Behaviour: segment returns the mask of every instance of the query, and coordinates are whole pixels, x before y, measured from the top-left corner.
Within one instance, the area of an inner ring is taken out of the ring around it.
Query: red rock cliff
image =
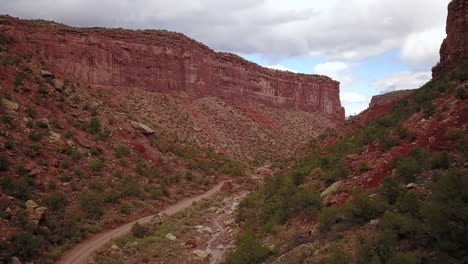
[[[450,68],[462,59],[468,55],[468,0],[452,0],[448,7],[448,15],[446,29],[447,37],[443,42],[440,51],[440,62],[433,69],[433,77],[437,77],[441,73]]]
[[[0,30],[13,37],[33,52],[39,52],[49,63],[89,84],[98,85],[108,85],[117,87],[141,87],[148,90],[159,91],[181,90],[195,96],[215,96],[235,104],[243,104],[254,101],[273,107],[300,110],[311,112],[318,112],[337,122],[344,121],[344,111],[339,100],[339,83],[325,76],[297,74],[264,68],[231,54],[217,53],[205,46],[181,34],[163,31],[134,31],[118,29],[107,29],[97,28],[89,29],[73,28],[53,23],[33,21],[25,21],[3,16],[0,20]]]

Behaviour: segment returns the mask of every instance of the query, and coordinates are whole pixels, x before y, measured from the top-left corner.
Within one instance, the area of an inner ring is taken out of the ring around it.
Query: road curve
[[[114,239],[121,237],[130,233],[132,225],[138,222],[142,224],[149,222],[153,217],[164,214],[169,215],[173,215],[191,206],[196,201],[207,198],[220,191],[221,187],[227,181],[222,181],[208,191],[198,196],[185,199],[165,209],[157,214],[144,217],[128,223],[114,229],[110,230],[94,235],[88,239],[76,245],[64,254],[55,264],[85,264],[92,253]]]

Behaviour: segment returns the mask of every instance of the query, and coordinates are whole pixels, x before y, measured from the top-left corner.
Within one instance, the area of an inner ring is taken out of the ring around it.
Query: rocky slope
[[[448,10],[449,15],[447,19],[446,30],[447,36],[442,45],[440,51],[440,61],[433,69],[433,76],[437,77],[443,72],[451,68],[459,62],[468,52],[468,0],[454,0],[449,3]]]
[[[334,129],[330,129],[307,147],[309,151],[307,156],[291,164],[283,165],[275,175],[267,179],[264,185],[241,202],[237,218],[243,230],[238,238],[238,248],[226,259],[225,264],[252,263],[273,263],[277,264],[310,263],[465,263],[468,258],[466,231],[468,200],[468,110],[468,55],[466,51],[466,19],[468,12],[467,2],[454,0],[450,3],[447,30],[448,36],[441,48],[441,63],[434,68],[434,78],[422,87],[410,92],[394,93],[376,97],[367,110]]]
[[[216,53],[207,47],[181,34],[163,31],[133,31],[117,29],[79,29],[42,21],[25,21],[3,16],[0,23],[0,32],[16,39],[18,48],[25,52],[41,58],[53,71],[66,73],[96,90],[108,95],[107,101],[132,109],[134,116],[144,117],[146,121],[187,141],[194,142],[228,156],[247,161],[272,160],[293,154],[295,148],[319,134],[322,129],[333,126],[344,120],[344,112],[339,100],[339,83],[324,76],[305,75],[266,69],[231,54]]]

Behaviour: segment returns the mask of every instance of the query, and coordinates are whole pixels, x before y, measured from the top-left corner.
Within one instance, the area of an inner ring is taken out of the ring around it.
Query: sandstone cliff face
[[[242,106],[250,102],[261,103],[271,107],[320,113],[336,122],[344,121],[344,112],[339,99],[339,83],[325,76],[297,74],[264,68],[231,54],[217,53],[205,46],[181,34],[162,31],[133,31],[117,29],[81,29],[43,22],[27,22],[7,17],[0,17],[0,26],[7,34],[12,36],[21,43],[27,43],[27,48],[42,55],[49,63],[89,84],[113,86],[117,89],[124,87],[139,87],[152,91],[183,91],[196,97],[215,96],[235,105]]]
[[[449,69],[461,59],[467,56],[468,52],[468,0],[453,0],[448,7],[448,15],[446,29],[447,37],[442,44],[440,51],[440,62],[433,69],[433,77],[436,77],[446,70]]]
[[[397,91],[384,94],[380,95],[373,96],[369,105],[369,109],[375,106],[382,105],[392,104],[397,102],[409,96],[414,92],[410,90],[403,90],[401,91]]]

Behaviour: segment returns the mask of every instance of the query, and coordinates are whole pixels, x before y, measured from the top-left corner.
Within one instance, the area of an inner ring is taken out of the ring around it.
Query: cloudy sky
[[[449,0],[244,0],[181,0],[175,1],[161,0],[0,0],[0,13],[23,18],[41,18],[75,26],[91,27],[95,26],[140,29],[164,29],[181,32],[206,44],[216,51],[230,51],[264,66],[296,72],[327,75],[341,82],[341,99],[348,115],[357,113],[367,107],[372,95],[395,90],[417,88],[430,79],[430,69],[439,59],[438,51],[445,34],[445,25]]]

